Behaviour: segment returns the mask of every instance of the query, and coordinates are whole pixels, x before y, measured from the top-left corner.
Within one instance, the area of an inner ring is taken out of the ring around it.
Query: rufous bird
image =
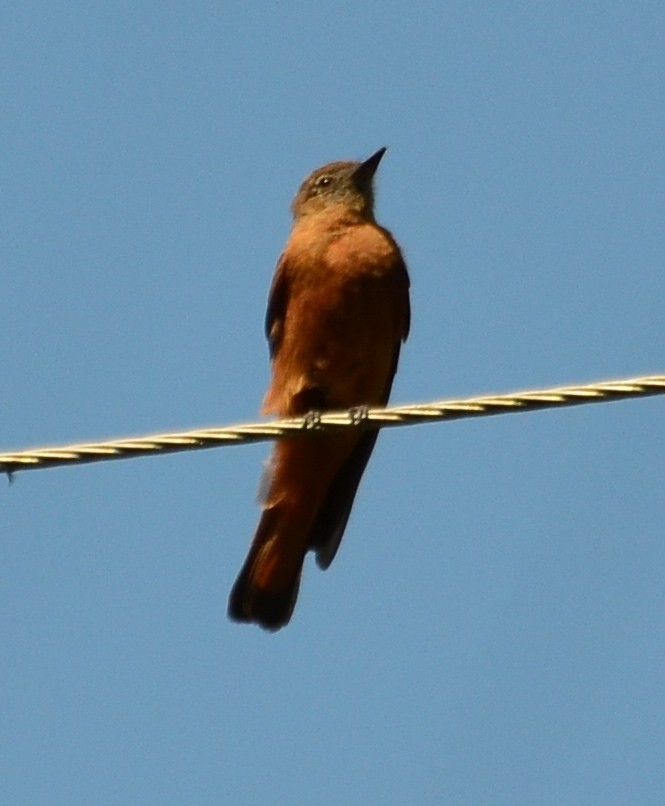
[[[344,161],[327,164],[311,173],[301,185],[292,203],[293,225],[287,244],[278,262],[269,295],[265,326],[271,355],[272,379],[264,401],[263,412],[281,417],[301,416],[310,413],[387,404],[402,343],[408,336],[410,321],[409,278],[401,250],[391,233],[375,221],[373,178],[386,149],[382,148],[363,162]],[[295,607],[305,554],[312,550],[321,569],[329,567],[340,545],[359,484],[379,431],[349,428],[340,434],[279,439],[275,444],[266,480],[262,514],[246,560],[230,593],[228,612],[233,620],[256,623],[267,630],[275,631],[288,623]]]

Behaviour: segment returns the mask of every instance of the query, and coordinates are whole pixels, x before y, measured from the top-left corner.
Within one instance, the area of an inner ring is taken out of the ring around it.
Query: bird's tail
[[[264,510],[248,555],[229,596],[228,614],[231,619],[242,622],[255,622],[265,629],[275,631],[286,625],[290,620],[297,598],[306,548],[296,541],[289,546],[287,542],[279,539],[280,530],[280,505],[275,505]]]
[[[289,622],[296,602],[305,554],[310,550],[316,552],[317,563],[324,569],[330,565],[338,549],[351,509],[358,486],[377,437],[377,431],[370,431],[360,436],[320,437],[315,440],[282,440],[277,447],[269,476],[263,512],[246,560],[231,591],[228,608],[229,617],[235,621],[255,622],[267,630],[278,630]]]

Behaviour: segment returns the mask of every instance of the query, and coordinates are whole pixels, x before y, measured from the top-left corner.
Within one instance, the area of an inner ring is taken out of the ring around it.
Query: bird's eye
[[[330,176],[326,175],[322,175],[324,176],[319,177],[316,183],[316,188],[321,188],[326,187],[330,185],[332,180]]]

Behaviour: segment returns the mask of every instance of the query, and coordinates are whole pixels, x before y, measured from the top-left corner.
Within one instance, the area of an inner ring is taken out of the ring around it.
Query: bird
[[[302,183],[292,203],[293,224],[287,243],[278,261],[269,293],[265,324],[273,375],[263,403],[263,413],[288,417],[387,404],[402,344],[407,338],[410,326],[410,279],[402,252],[392,233],[375,221],[373,177],[387,148],[382,147],[364,161],[333,161],[313,171]],[[327,569],[337,553],[361,479],[379,431],[350,428],[335,434],[277,439],[262,484],[262,513],[247,556],[229,596],[228,615],[233,621],[254,623],[274,633],[290,621],[297,598],[305,555],[312,551],[320,568]]]

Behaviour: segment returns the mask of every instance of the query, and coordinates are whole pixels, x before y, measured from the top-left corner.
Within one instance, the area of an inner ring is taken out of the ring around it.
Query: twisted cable
[[[360,408],[335,412],[313,412],[303,417],[135,437],[92,443],[72,444],[59,447],[46,447],[0,454],[0,471],[10,475],[18,471],[170,453],[271,440],[283,437],[314,437],[319,434],[328,434],[348,428],[382,428],[421,424],[427,422],[462,419],[620,400],[665,394],[665,375],[659,375],[572,386],[431,402],[382,408]]]

